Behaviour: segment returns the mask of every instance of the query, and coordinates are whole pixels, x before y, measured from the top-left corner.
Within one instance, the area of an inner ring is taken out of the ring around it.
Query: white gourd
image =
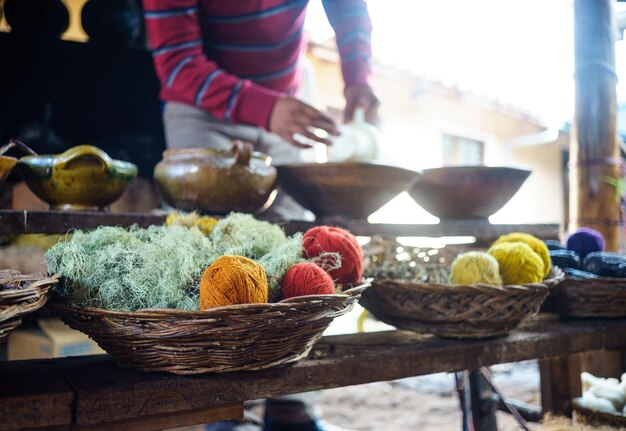
[[[376,127],[366,122],[363,108],[356,108],[352,122],[339,126],[340,136],[332,138],[332,145],[328,146],[327,151],[327,157],[329,162],[363,162],[375,160],[379,157],[379,149],[380,133]]]

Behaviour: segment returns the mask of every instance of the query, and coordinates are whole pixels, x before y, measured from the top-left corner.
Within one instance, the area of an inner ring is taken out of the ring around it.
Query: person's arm
[[[249,124],[274,131],[295,145],[309,147],[299,143],[293,139],[293,133],[299,133],[317,141],[324,141],[307,132],[310,125],[335,133],[336,127],[333,122],[313,108],[284,94],[263,87],[245,79],[241,79],[219,68],[217,64],[207,58],[203,52],[203,36],[199,20],[200,14],[198,0],[144,0],[144,12],[147,31],[150,41],[156,72],[162,86],[162,94],[166,99],[196,106],[210,113],[217,118],[228,122]]]
[[[270,114],[276,100],[281,94],[254,84],[250,81],[241,79],[220,69],[216,63],[207,59],[203,52],[203,37],[199,20],[200,14],[198,0],[144,0],[145,20],[156,71],[162,86],[162,93],[166,99],[197,106],[222,120],[250,124],[267,128]]]
[[[346,121],[351,120],[357,107],[361,107],[365,110],[366,118],[371,122],[376,120],[379,102],[373,92],[369,83],[371,72],[370,60],[371,56],[371,37],[372,27],[365,0],[323,0],[323,5],[329,20],[336,34],[337,43],[341,60],[342,73],[345,84],[344,94],[346,98],[346,105],[344,116]]]

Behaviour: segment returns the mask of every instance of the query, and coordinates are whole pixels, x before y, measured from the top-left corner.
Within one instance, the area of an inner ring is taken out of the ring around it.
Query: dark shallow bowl
[[[384,205],[400,193],[408,189],[420,176],[419,172],[394,166],[377,163],[302,163],[277,166],[279,185],[300,204],[314,213],[318,218],[335,216],[352,219],[364,219]]]
[[[409,193],[414,200],[428,212],[442,219],[486,219],[504,206],[518,191],[530,174],[532,170],[509,167],[470,166],[453,166],[423,170],[420,180],[414,184]]]

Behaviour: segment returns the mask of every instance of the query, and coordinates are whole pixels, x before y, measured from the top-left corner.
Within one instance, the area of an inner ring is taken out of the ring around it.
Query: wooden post
[[[576,98],[574,124],[570,147],[570,230],[584,225],[596,229],[605,235],[607,250],[617,251],[619,247],[619,231],[620,215],[619,202],[615,182],[620,179],[620,157],[616,126],[616,87],[614,34],[613,0],[574,0],[575,35],[575,76]]]

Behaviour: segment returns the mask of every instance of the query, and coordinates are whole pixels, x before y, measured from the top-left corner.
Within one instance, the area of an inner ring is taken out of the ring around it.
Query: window
[[[444,165],[482,165],[484,162],[484,142],[472,139],[452,135],[444,134],[443,137],[443,161]]]

